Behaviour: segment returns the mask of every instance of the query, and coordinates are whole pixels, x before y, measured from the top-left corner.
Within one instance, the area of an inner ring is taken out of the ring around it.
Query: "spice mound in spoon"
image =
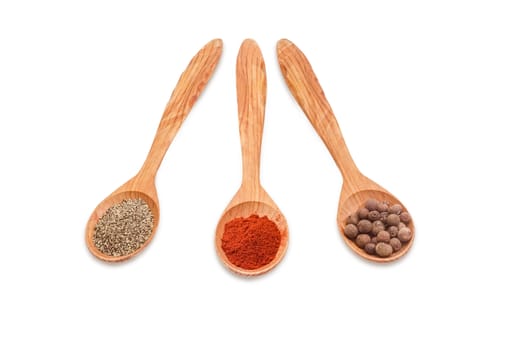
[[[238,217],[231,220],[225,224],[223,233],[221,246],[228,260],[233,264],[241,268],[248,270],[254,270],[262,267],[268,264],[274,260],[281,244],[281,234],[277,225],[266,216],[261,217],[255,214],[253,214],[246,218]]]
[[[142,247],[148,240],[153,232],[154,222],[154,218],[151,209],[143,199],[137,198],[133,199],[126,199],[109,207],[96,224],[92,238],[94,246],[103,254],[116,257],[130,255]]]
[[[344,233],[346,238],[352,241],[360,248],[368,254],[377,256],[380,258],[388,258],[394,255],[412,240],[411,217],[401,204],[390,204],[385,201],[381,202],[370,197],[359,209],[348,216],[345,222]]]

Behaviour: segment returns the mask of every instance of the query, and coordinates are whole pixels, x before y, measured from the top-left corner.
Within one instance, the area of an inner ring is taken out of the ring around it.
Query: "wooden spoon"
[[[253,276],[262,274],[274,268],[282,259],[286,250],[288,242],[288,226],[285,218],[277,206],[263,188],[260,182],[260,155],[264,120],[266,97],[266,79],[265,64],[257,43],[253,40],[247,39],[242,44],[238,53],[236,71],[239,126],[242,153],[243,173],[241,186],[224,211],[217,225],[215,242],[218,255],[227,268],[239,274],[247,276]],[[281,234],[281,242],[275,257],[270,263],[259,268],[251,270],[242,268],[231,263],[222,248],[222,241],[225,224],[235,218],[245,218],[255,214],[261,217],[266,216],[276,224]]]
[[[374,198],[380,201],[386,201],[392,204],[398,203],[402,205],[400,201],[390,193],[379,185],[362,174],[354,163],[345,143],[336,119],[313,70],[309,62],[302,52],[289,40],[283,39],[277,42],[277,52],[279,64],[284,78],[291,92],[328,149],[336,163],[343,177],[343,184],[340,196],[337,218],[337,223],[341,234],[347,245],[363,258],[378,262],[388,262],[397,259],[406,254],[413,242],[415,232],[413,221],[408,225],[412,232],[412,239],[403,245],[401,249],[386,258],[370,255],[360,248],[351,240],[347,239],[344,234],[345,220],[353,212],[362,207],[367,199]]]
[[[152,239],[156,231],[160,219],[159,203],[155,183],[156,174],[167,150],[177,132],[213,73],[222,52],[222,39],[214,39],[208,43],[193,57],[185,71],[181,75],[166,107],[148,155],[142,167],[137,174],[104,199],[94,210],[88,221],[85,235],[88,248],[94,256],[105,261],[112,262],[122,261],[131,258],[143,250]],[[109,208],[126,199],[142,199],[147,203],[153,215],[154,220],[152,233],[141,247],[128,255],[118,256],[109,256],[98,250],[94,244],[93,236],[97,222]]]

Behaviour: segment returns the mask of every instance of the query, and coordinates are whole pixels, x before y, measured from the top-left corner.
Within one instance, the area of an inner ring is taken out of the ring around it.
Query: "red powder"
[[[260,217],[254,214],[247,218],[236,218],[225,224],[224,233],[222,239],[222,249],[231,263],[239,267],[249,270],[257,269],[270,263],[275,257],[281,242],[281,234],[276,224],[266,216]]]

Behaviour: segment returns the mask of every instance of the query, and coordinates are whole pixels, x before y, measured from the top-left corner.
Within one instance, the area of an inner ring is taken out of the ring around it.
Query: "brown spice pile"
[[[399,204],[390,204],[386,202],[380,202],[374,199],[368,199],[363,206],[353,213],[346,219],[345,224],[344,233],[347,238],[355,242],[356,245],[370,255],[376,255],[383,258],[387,258],[398,251],[412,239],[412,232],[409,226],[411,219],[410,214]]]
[[[153,230],[153,215],[149,207],[145,201],[141,199],[126,199],[110,207],[98,221],[95,227],[93,238],[94,245],[102,253],[109,256],[123,256],[131,254],[140,248],[148,239],[151,235]]]

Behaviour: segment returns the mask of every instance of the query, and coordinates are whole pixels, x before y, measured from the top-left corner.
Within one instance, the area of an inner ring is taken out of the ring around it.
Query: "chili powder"
[[[270,263],[275,257],[281,242],[281,234],[276,224],[266,216],[262,217],[254,214],[246,218],[235,218],[225,224],[221,247],[230,262],[239,267],[249,270],[253,270],[264,266]]]

